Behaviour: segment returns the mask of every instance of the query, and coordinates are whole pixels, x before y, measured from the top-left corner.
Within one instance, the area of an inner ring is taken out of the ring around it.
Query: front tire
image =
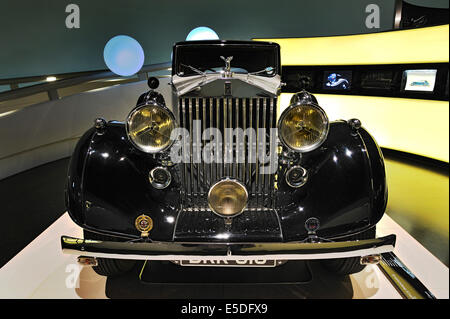
[[[102,276],[106,276],[111,277],[120,275],[129,272],[135,265],[137,261],[131,260],[116,259],[102,258],[97,258],[98,265],[92,267],[94,271],[98,274]],[[121,241],[118,238],[104,235],[84,230],[83,229],[85,239],[99,240],[104,241]]]
[[[360,257],[352,257],[350,258],[333,259],[323,260],[322,265],[329,271],[338,275],[348,275],[360,272],[366,267],[360,264]],[[361,240],[370,239],[374,239],[376,235],[376,227],[373,227],[368,230],[358,234],[351,236],[345,237],[338,240],[341,241]]]

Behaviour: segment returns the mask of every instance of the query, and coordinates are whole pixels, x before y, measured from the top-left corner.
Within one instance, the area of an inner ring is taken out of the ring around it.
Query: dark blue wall
[[[256,37],[297,37],[354,34],[391,30],[393,24],[394,0],[347,0],[343,1],[327,0],[260,0],[256,1],[236,0],[174,0],[170,1],[140,0],[34,0],[0,0],[0,78],[6,78],[101,69],[106,69],[103,59],[103,48],[107,41],[115,35],[124,34],[134,37],[143,46],[146,56],[145,64],[164,62],[170,60],[171,47],[174,42],[184,40],[188,32],[196,26],[208,26],[214,29],[222,39],[250,39]],[[381,7],[381,22],[380,29],[367,29],[365,25],[365,7],[373,2]],[[70,3],[78,4],[81,11],[81,29],[66,29],[65,24],[66,14],[65,7]]]

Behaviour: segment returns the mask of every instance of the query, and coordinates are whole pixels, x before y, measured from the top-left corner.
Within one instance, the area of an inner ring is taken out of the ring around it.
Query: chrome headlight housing
[[[127,118],[126,125],[127,134],[132,144],[140,150],[147,153],[157,153],[165,150],[171,146],[174,141],[170,139],[172,131],[176,126],[174,117],[171,111],[164,106],[154,102],[136,107],[136,108],[131,111]]]
[[[284,111],[280,117],[278,124],[279,137],[283,144],[289,148],[290,150],[303,153],[311,151],[317,148],[326,140],[329,129],[329,121],[325,112],[318,104],[311,102],[306,102],[301,100],[292,104]]]

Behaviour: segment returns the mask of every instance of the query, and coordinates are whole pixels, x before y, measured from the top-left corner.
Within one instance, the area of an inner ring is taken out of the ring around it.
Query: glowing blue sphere
[[[201,26],[203,27],[198,27],[194,29],[190,32],[186,38],[186,41],[203,40],[217,40],[220,38],[219,37],[215,31],[210,28]]]
[[[110,39],[105,46],[104,51],[104,60],[109,69],[116,74],[123,76],[130,76],[136,74],[143,66],[145,57],[143,49],[139,42],[131,37],[124,35],[119,35]]]

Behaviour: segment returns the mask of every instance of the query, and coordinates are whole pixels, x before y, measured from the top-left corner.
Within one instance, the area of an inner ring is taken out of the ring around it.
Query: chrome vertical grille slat
[[[224,115],[223,122],[223,133],[224,139],[223,156],[223,171],[222,176],[229,176],[228,170],[227,163],[225,159],[228,154],[228,135],[226,130],[228,127],[228,101],[227,99],[223,99],[223,117]]]
[[[264,128],[264,133],[261,137],[262,140],[260,144],[261,146],[261,153],[262,151],[264,155],[268,155],[266,154],[267,136],[267,99],[263,99],[263,118],[262,123],[263,123],[262,127]],[[266,174],[260,174],[261,178],[261,191],[263,194],[267,194],[267,188],[266,190],[267,183],[265,182],[266,178]]]
[[[189,152],[189,162],[181,165],[182,200],[184,208],[190,210],[210,210],[207,206],[207,193],[212,185],[224,178],[236,179],[245,185],[249,193],[248,210],[263,211],[274,207],[273,195],[274,174],[260,174],[259,152],[267,152],[269,140],[270,128],[276,126],[276,99],[264,97],[249,98],[207,97],[181,97],[179,101],[179,124],[190,132],[190,136],[185,142],[190,145],[183,145]],[[222,134],[222,141],[216,140],[202,141],[202,133],[209,128],[218,128]],[[216,146],[215,156],[212,163],[205,163],[203,157],[203,149],[209,141]],[[199,136],[193,136],[194,123],[198,119],[202,124],[198,124],[201,131]],[[255,136],[245,134],[248,128],[254,129]],[[257,128],[266,128],[265,137]],[[240,136],[235,128],[241,128],[244,135]],[[225,162],[226,156],[231,156],[232,162]],[[228,133],[226,128],[232,129]],[[197,144],[201,147],[200,153]],[[238,162],[241,156],[243,161]]]
[[[208,179],[206,165],[203,160],[201,160],[203,180],[207,184],[201,184],[204,186],[203,193],[205,193],[210,186],[208,182],[211,179]],[[202,132],[204,132],[206,128],[207,117],[206,115],[207,113],[206,100],[204,97],[202,100],[202,120],[203,118],[202,125]],[[206,143],[202,140],[201,144],[203,149]],[[202,154],[203,156],[203,150],[202,152],[201,156]]]
[[[254,142],[255,144],[254,138],[257,137],[252,135],[251,133],[250,137],[250,141],[248,145],[250,146],[250,150],[248,154],[249,158],[249,177],[247,183],[250,184],[250,192],[254,195],[256,191],[255,188],[255,183],[251,182],[253,178],[253,167],[254,167],[253,163],[255,155],[254,148]],[[253,98],[250,98],[249,101],[249,128],[253,128]]]
[[[184,160],[186,160],[184,157],[183,162],[183,180],[186,197],[189,198],[190,194],[191,194],[190,181],[188,178],[188,163]],[[181,112],[180,116],[181,122],[180,124],[184,127],[188,129],[189,129],[186,120],[186,103],[185,99],[182,99],[181,104]],[[183,148],[187,150],[188,146],[186,143],[186,139],[183,139]]]
[[[276,119],[274,116],[276,111],[274,108],[276,107],[276,103],[274,106],[274,100],[272,99],[270,99],[270,104],[269,108],[270,116],[269,129],[272,127],[276,127],[276,122],[275,124]],[[274,176],[275,175],[271,174],[269,176],[269,183],[267,183],[268,191],[271,194],[270,198],[274,198],[274,192],[275,188],[274,187],[270,187],[274,185]],[[269,139],[271,139],[270,132],[269,134]]]
[[[223,99],[223,116],[224,114],[223,123],[223,131],[224,141],[223,154],[225,159],[226,157],[227,155],[228,157],[228,149],[229,145],[228,138],[227,130],[226,130],[228,126],[228,99]],[[229,176],[229,174],[227,168],[227,164],[226,160],[223,160],[223,171],[222,176]]]
[[[196,189],[198,194],[203,195],[202,185],[203,184],[199,182],[202,180],[200,170],[201,163],[203,162],[201,159],[201,154],[198,152],[199,146],[198,144],[201,143],[201,136],[197,136],[202,134],[201,133],[201,126],[197,128],[199,132],[195,134],[195,150],[193,156],[195,157],[195,161],[197,168]],[[200,120],[200,108],[199,99],[195,97],[195,106],[195,120]],[[198,124],[194,126],[196,130],[199,123],[197,122]]]
[[[233,107],[233,101],[232,99],[228,99],[228,124],[229,130],[228,139],[229,143],[228,145],[228,149],[229,159],[233,158],[233,160],[232,161],[228,163],[228,176],[234,176],[234,177],[238,178],[234,173],[234,164],[236,160],[233,156],[233,148],[234,150],[233,143],[233,115],[233,111],[232,105]]]
[[[214,179],[215,181],[214,165],[212,160],[214,155],[212,147],[210,153],[211,158],[210,167],[210,186],[212,186],[211,183]],[[213,114],[214,116],[213,110],[214,112],[213,105],[213,99],[211,98],[209,98],[209,103],[210,113],[209,111],[210,116],[209,123],[209,127],[214,127],[213,120]],[[216,141],[212,141],[215,143],[216,143]]]
[[[220,175],[221,175],[221,165],[220,160],[222,148],[223,140],[223,136],[221,140],[217,140],[216,148],[217,146],[216,153],[216,162],[215,168],[216,166],[216,170],[215,174],[216,178],[215,180],[218,180]],[[220,123],[220,101],[214,98],[214,102],[216,111],[215,126],[219,129],[221,124]]]
[[[189,117],[189,130],[191,134],[188,136],[190,136],[189,140],[190,156],[190,181],[192,193],[190,194],[194,195],[196,194],[196,190],[194,188],[194,183],[195,183],[194,178],[194,174],[193,153],[193,136],[192,131],[193,127],[192,108],[192,98],[188,99]]]
[[[260,144],[259,146],[260,140],[260,135],[259,137],[260,129],[259,131],[260,125],[260,100],[258,97],[256,100],[256,151],[256,155],[255,176],[255,185],[256,191],[255,191],[257,210],[260,206],[260,201],[259,203],[260,196],[259,196],[261,191],[259,186],[260,184],[259,183],[261,178],[259,172],[259,166],[260,166],[258,162],[259,156]]]
[[[247,144],[248,138],[245,132],[247,128],[246,120],[246,99],[242,99],[242,117],[243,129],[244,133],[243,140],[244,145],[243,146],[244,165],[242,165],[242,179],[246,184],[246,175],[248,162],[247,157],[248,159],[247,152]]]
[[[234,176],[237,176],[239,180],[243,180],[239,170],[240,153],[242,146],[240,143],[240,133],[241,132],[237,131],[236,140],[235,157],[236,155],[234,162],[233,160],[234,172]],[[236,97],[234,100],[235,108],[234,107],[235,116],[235,125],[234,127],[235,129],[239,128],[239,119],[240,119],[239,114],[240,110],[239,107],[239,101]]]

